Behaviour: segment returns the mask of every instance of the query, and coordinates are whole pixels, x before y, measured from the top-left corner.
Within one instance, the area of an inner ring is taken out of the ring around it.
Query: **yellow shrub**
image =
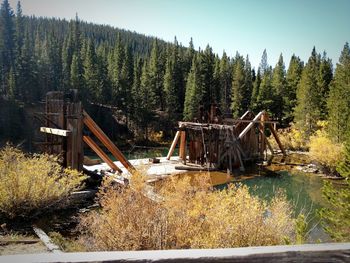
[[[200,248],[210,248],[233,247],[281,244],[292,235],[294,222],[291,216],[291,208],[284,196],[279,195],[269,204],[249,194],[248,187],[231,185],[227,190],[214,190],[210,188],[205,178],[196,183],[190,182],[191,178],[186,177],[179,179],[170,179],[160,191],[164,199],[160,202],[155,202],[145,197],[144,192],[132,185],[126,189],[116,189],[106,180],[100,192],[102,207],[100,211],[95,211],[86,216],[82,217],[80,227],[83,234],[82,243],[84,243],[88,250],[130,250],[153,249]],[[203,174],[197,175],[202,178]]]
[[[309,153],[311,158],[316,161],[330,170],[330,172],[334,172],[337,165],[342,159],[342,145],[338,143],[334,143],[328,136],[324,129],[321,129],[316,131],[314,135],[310,137],[309,148]]]
[[[304,151],[308,149],[307,142],[305,139],[305,137],[301,131],[293,126],[293,124],[290,128],[286,129],[281,129],[277,131],[278,135],[279,138],[281,142],[285,149],[292,150],[300,150]],[[269,137],[269,141],[274,149],[279,149],[278,145],[273,136],[272,135]]]
[[[45,154],[41,155],[27,156],[19,150],[6,145],[0,152],[0,211],[12,218],[16,216],[25,216],[36,210],[43,209],[54,206],[59,206],[73,190],[77,189],[81,186],[82,182],[85,178],[82,174],[74,170],[66,169],[63,171],[56,158]]]

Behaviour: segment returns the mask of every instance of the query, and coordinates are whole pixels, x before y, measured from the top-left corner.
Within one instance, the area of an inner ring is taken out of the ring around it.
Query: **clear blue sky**
[[[216,0],[75,0],[21,0],[23,13],[29,15],[66,18],[71,19],[78,13],[79,18],[86,21],[110,25],[157,37],[167,41],[173,41],[175,34],[179,42],[186,46],[192,36],[196,47],[204,48],[209,43],[213,50],[220,55],[224,49],[230,56],[234,56],[237,51],[244,55],[248,54],[253,66],[257,67],[263,51],[266,47],[269,65],[274,65],[282,52],[287,66],[293,52],[306,62],[314,45],[319,53],[325,50],[335,65],[346,41],[350,42],[350,0]],[[10,0],[11,7],[15,7],[17,0]]]

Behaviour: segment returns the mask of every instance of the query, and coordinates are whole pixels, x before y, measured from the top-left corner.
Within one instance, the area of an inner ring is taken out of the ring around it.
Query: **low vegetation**
[[[56,208],[64,206],[68,196],[73,191],[80,188],[85,177],[80,173],[75,170],[65,169],[63,170],[56,157],[44,154],[30,156],[25,154],[18,149],[6,145],[0,152],[0,210],[6,217],[13,218],[17,216],[25,217],[32,213],[42,212],[49,208]]]
[[[342,151],[343,146],[339,143],[333,142],[326,131],[327,122],[318,122],[319,129],[315,133],[315,134],[310,137],[309,146],[309,153],[311,158],[323,166],[327,173],[334,174],[336,173],[336,168],[338,164],[342,161],[343,157],[343,149]]]
[[[291,207],[282,194],[278,194],[269,204],[249,194],[248,187],[231,185],[225,190],[213,190],[203,174],[198,174],[198,178],[191,182],[189,177],[169,180],[162,188],[159,193],[163,197],[161,201],[155,202],[145,197],[145,186],[142,175],[134,175],[130,188],[117,189],[110,180],[105,180],[99,193],[101,209],[82,217],[80,227],[83,235],[80,242],[89,250],[134,250],[157,249],[204,248],[217,248],[283,244],[290,240],[294,229],[294,223]]]
[[[278,130],[278,135],[281,142],[285,149],[293,151],[304,151],[308,150],[307,142],[305,139],[305,137],[302,132],[293,125],[287,129],[282,129]],[[277,143],[274,138],[270,135],[269,141],[274,149],[279,149],[279,147]]]
[[[345,178],[342,187],[335,187],[332,182],[326,181],[323,190],[323,195],[328,204],[329,205],[321,210],[321,215],[323,219],[323,225],[325,229],[335,241],[350,242],[350,128],[348,134],[348,139],[345,144],[344,155],[344,160],[336,167],[337,171],[341,176]]]

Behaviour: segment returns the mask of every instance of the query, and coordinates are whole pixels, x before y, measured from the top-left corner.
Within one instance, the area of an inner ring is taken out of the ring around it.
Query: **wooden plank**
[[[41,229],[35,226],[32,226],[33,229],[36,234],[44,244],[50,252],[57,253],[62,253],[62,252],[58,246],[52,242],[52,241],[48,235]]]
[[[238,139],[241,140],[248,132],[254,125],[254,122],[250,122],[252,123],[249,123],[245,129],[239,134]],[[264,111],[260,112],[254,117],[253,121],[257,121],[261,116],[264,112],[262,112]]]
[[[170,159],[174,151],[180,136],[180,131],[177,131],[175,135],[174,139],[172,143],[166,158],[167,160],[171,160]]]
[[[60,136],[67,137],[69,136],[71,132],[68,130],[59,129],[46,127],[40,127],[40,131],[44,133]]]
[[[98,156],[112,169],[121,173],[122,173],[122,170],[115,165],[114,163],[100,147],[88,136],[83,136],[83,140]]]
[[[180,150],[179,156],[186,164],[186,133],[185,131],[181,131],[180,146],[179,152]]]
[[[123,164],[123,166],[129,170],[133,170],[135,169],[115,145],[106,135],[101,129],[86,112],[86,111],[83,112],[84,116],[84,123],[90,130],[104,145],[112,154],[113,156]]]
[[[205,263],[212,262],[269,262],[273,263],[278,262],[349,262],[350,252],[350,243],[323,243],[319,244],[290,245],[230,248],[208,249],[185,249],[163,250],[119,251],[87,252],[78,252],[57,254],[51,253],[41,254],[11,255],[1,256],[1,262],[45,262],[49,263],[58,262],[124,262],[174,262],[179,262],[183,263],[192,262],[201,262]]]

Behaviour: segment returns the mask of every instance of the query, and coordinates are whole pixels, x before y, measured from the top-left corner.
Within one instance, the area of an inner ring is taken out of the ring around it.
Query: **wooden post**
[[[272,155],[274,154],[274,153],[273,149],[271,145],[267,139],[265,134],[263,133],[261,133],[261,130],[259,130],[261,134],[263,136],[266,143],[266,144],[270,150]]]
[[[114,163],[100,147],[88,136],[83,136],[83,139],[86,144],[105,162],[110,168],[121,173],[122,171],[121,169],[117,167]]]
[[[262,115],[261,113],[261,117],[260,119],[261,123],[259,124],[260,138],[261,138],[260,143],[260,157],[264,158],[263,155],[264,157],[265,143],[265,123],[264,125],[265,118],[265,114],[266,114],[264,111]]]
[[[181,131],[180,147],[180,151],[179,155],[182,160],[183,160],[185,164],[186,162],[186,133],[185,131]]]
[[[66,163],[67,167],[81,171],[83,167],[83,159],[84,155],[83,150],[83,139],[82,106],[81,102],[73,102],[67,104],[66,113],[66,128],[70,131],[70,135],[67,139]]]
[[[115,145],[106,135],[101,129],[85,111],[83,112],[84,116],[84,123],[90,130],[104,145],[113,155],[113,156],[123,164],[123,166],[129,170],[133,170],[135,169]]]
[[[180,131],[177,131],[175,135],[174,139],[172,143],[166,158],[167,160],[171,160],[170,159],[174,151],[180,136]]]

